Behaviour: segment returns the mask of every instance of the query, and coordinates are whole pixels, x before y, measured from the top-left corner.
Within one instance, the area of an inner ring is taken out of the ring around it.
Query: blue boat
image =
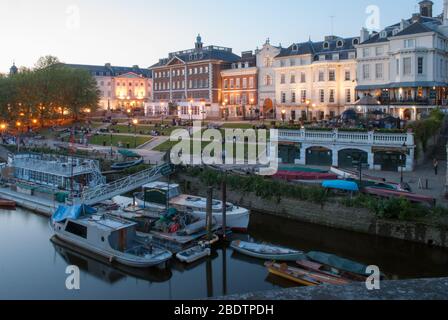
[[[338,180],[327,180],[329,181],[325,181],[322,183],[322,187],[328,189],[334,189],[338,190],[347,191],[357,192],[359,191],[359,187],[357,183],[352,181]]]

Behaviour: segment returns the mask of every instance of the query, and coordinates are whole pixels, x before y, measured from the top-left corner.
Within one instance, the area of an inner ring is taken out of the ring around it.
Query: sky
[[[0,72],[7,72],[14,60],[17,66],[32,67],[40,56],[52,55],[67,63],[102,65],[109,63],[118,66],[132,66],[149,67],[170,52],[193,48],[197,33],[201,34],[204,44],[231,47],[236,54],[261,47],[269,36],[272,44],[288,46],[295,42],[311,40],[319,41],[332,33],[339,36],[358,36],[361,28],[379,29],[409,17],[418,10],[418,0],[276,0],[87,0],[0,0]],[[435,0],[434,12],[439,15],[442,11],[443,0]]]

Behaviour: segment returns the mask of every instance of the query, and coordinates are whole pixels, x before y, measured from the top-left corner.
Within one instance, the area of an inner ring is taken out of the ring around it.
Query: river
[[[274,289],[295,286],[290,283],[269,275],[262,262],[235,253],[229,248],[217,248],[211,257],[196,264],[189,266],[173,261],[167,269],[153,269],[141,271],[118,269],[107,264],[54,244],[50,241],[51,233],[47,218],[22,209],[15,211],[0,211],[0,299],[199,299],[224,295]],[[235,235],[239,238],[247,240],[250,236],[260,241],[270,242],[308,251],[317,250],[338,254],[368,264],[380,265],[381,271],[396,279],[448,276],[448,250],[402,241],[380,238],[296,222],[280,218],[254,213],[251,218],[250,235]],[[80,290],[71,291],[66,289],[65,282],[67,277],[66,268],[70,265],[76,265],[81,269]]]

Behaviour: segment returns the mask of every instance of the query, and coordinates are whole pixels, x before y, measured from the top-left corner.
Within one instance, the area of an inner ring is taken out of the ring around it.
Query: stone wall
[[[328,202],[323,206],[314,203],[292,199],[283,199],[278,203],[273,200],[262,199],[253,194],[244,194],[230,190],[228,190],[227,195],[228,201],[251,210],[263,213],[285,217],[300,221],[351,231],[427,244],[442,247],[448,247],[448,228],[433,226],[422,223],[378,219],[373,213],[366,209],[352,208],[345,207],[336,202]],[[182,174],[178,174],[177,180],[184,189],[185,192],[206,197],[206,189],[199,179]],[[214,198],[221,198],[221,190],[215,190]]]

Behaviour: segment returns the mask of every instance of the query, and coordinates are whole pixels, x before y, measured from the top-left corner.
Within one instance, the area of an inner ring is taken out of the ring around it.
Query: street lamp
[[[17,120],[16,125],[18,129],[17,137],[16,141],[17,145],[17,152],[21,151],[20,150],[20,142],[21,128],[22,124],[19,120],[18,122]]]
[[[309,110],[310,100],[306,100],[306,113],[307,121],[310,121],[309,116]]]
[[[402,185],[404,181],[404,171],[403,166],[406,164],[405,161],[407,153],[407,152],[402,150],[400,154],[400,158],[401,174],[400,181]],[[406,143],[402,143],[404,144],[402,146],[404,150],[406,147]]]
[[[138,119],[133,119],[132,124],[133,122],[134,128],[134,143],[136,149],[137,147],[137,131]]]
[[[282,120],[283,124],[284,124],[286,116],[286,111],[284,108],[281,113],[282,115]]]

